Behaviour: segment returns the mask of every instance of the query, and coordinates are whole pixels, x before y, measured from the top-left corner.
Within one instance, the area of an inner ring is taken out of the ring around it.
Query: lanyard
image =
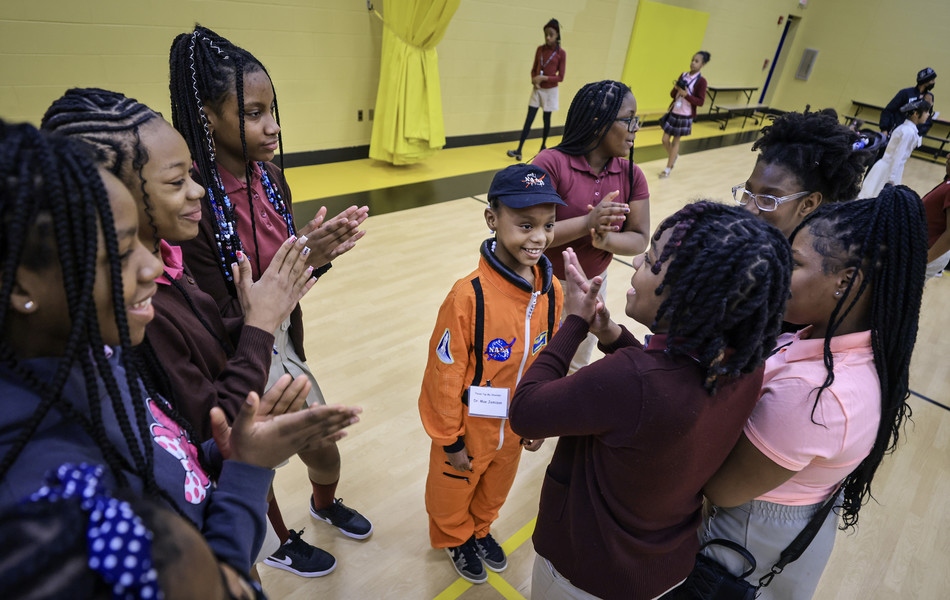
[[[544,70],[547,64],[558,54],[559,48],[555,48],[555,50],[549,56],[540,66],[540,74],[544,76]]]

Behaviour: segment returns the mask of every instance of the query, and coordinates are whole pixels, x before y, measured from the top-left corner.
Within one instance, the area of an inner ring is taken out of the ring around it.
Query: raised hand
[[[224,412],[219,406],[211,409],[212,435],[224,458],[271,469],[298,452],[342,439],[346,434],[345,428],[359,421],[361,409],[354,407],[313,405],[305,409],[276,416],[259,416],[259,396],[251,391],[232,425],[228,425]]]
[[[299,235],[307,237],[307,244],[311,251],[308,264],[316,268],[322,267],[332,260],[353,248],[358,240],[365,236],[365,231],[358,228],[368,216],[369,209],[365,206],[359,207],[354,206],[349,207],[328,221],[324,221],[326,208],[322,206],[316,217],[299,230]]]
[[[602,278],[598,276],[588,281],[573,249],[569,248],[562,252],[565,268],[564,303],[564,314],[581,316],[588,324],[592,323],[597,312],[605,307],[599,296],[599,292],[603,282]]]
[[[313,287],[315,280],[311,277],[313,268],[307,265],[308,256],[311,252],[308,246],[306,237],[295,238],[291,236],[281,246],[257,282],[253,282],[250,264],[244,253],[238,253],[238,262],[231,265],[235,287],[245,315],[245,324],[273,333],[290,314],[301,298]]]
[[[621,230],[631,207],[627,203],[613,201],[619,196],[619,190],[615,190],[606,196],[603,201],[596,205],[587,205],[588,212],[586,226],[586,230],[593,230],[599,235],[604,235],[611,232],[617,232]]]
[[[312,387],[310,380],[306,375],[300,375],[296,379],[285,373],[262,395],[258,412],[258,417],[274,416],[297,411],[304,407],[306,399]]]

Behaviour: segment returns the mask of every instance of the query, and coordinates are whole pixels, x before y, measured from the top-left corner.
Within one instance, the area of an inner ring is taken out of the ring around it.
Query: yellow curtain
[[[397,165],[418,162],[433,154],[445,145],[445,138],[436,46],[441,40],[461,0],[384,0],[382,50],[380,76],[370,148],[370,157]]]

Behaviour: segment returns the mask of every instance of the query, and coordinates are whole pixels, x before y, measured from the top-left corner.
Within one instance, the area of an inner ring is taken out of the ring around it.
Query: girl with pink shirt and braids
[[[754,583],[770,571],[782,552],[828,499],[837,494],[844,530],[856,526],[860,508],[870,496],[872,479],[885,453],[895,449],[903,419],[911,412],[907,405],[909,366],[918,326],[927,250],[926,222],[921,202],[913,191],[903,186],[887,186],[878,198],[823,205],[806,218],[791,236],[793,264],[790,295],[785,320],[805,325],[798,333],[780,336],[775,353],[767,360],[762,393],[741,437],[728,459],[703,490],[715,506],[706,523],[702,539],[727,538],[745,546],[757,560],[757,569],[747,578]],[[805,552],[762,590],[761,598],[811,599],[833,547],[838,517],[832,511]],[[745,568],[738,555],[717,545],[703,551],[737,574]]]

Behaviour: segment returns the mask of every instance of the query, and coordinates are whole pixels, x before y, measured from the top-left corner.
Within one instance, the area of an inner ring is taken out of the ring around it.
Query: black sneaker
[[[461,545],[456,547],[444,548],[450,557],[457,572],[464,579],[472,583],[477,584],[484,583],[487,579],[487,572],[478,556],[474,536]]]
[[[331,554],[302,540],[297,532],[289,530],[290,537],[275,553],[263,560],[264,564],[291,572],[300,576],[310,578],[323,576],[329,574],[335,569],[337,561]]]
[[[519,161],[523,160],[522,159],[522,155],[520,151],[516,150],[511,150],[507,151],[507,156],[514,158]]]
[[[507,558],[502,548],[493,538],[490,533],[483,538],[474,540],[478,554],[489,569],[495,572],[501,572],[505,570],[507,566]]]
[[[373,524],[358,512],[344,505],[341,499],[335,499],[331,505],[324,509],[316,510],[311,495],[310,504],[310,512],[313,517],[331,524],[339,529],[344,535],[356,539],[365,539],[370,536],[373,530]]]

